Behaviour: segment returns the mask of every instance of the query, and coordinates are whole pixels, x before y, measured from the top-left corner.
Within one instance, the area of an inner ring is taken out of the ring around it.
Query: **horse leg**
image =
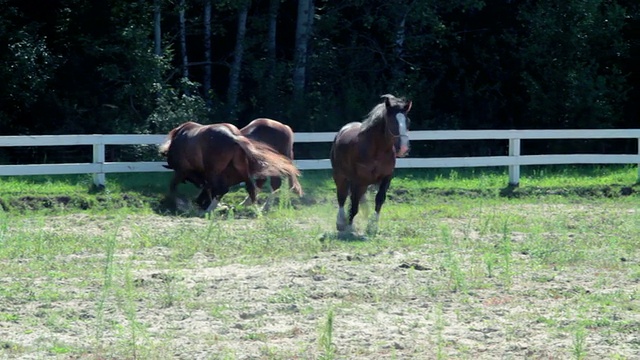
[[[244,201],[240,205],[246,205],[251,204],[255,205],[257,212],[260,213],[260,210],[257,206],[257,192],[256,185],[260,188],[264,185],[266,178],[262,177],[258,177],[253,181],[247,158],[247,154],[243,151],[235,151],[229,160],[228,167],[232,167],[236,174],[231,182],[238,180],[245,183],[245,188],[248,194]],[[240,150],[240,148],[236,146],[236,150]],[[228,188],[225,192],[228,192]]]
[[[380,215],[381,208],[386,199],[386,194],[391,182],[391,176],[382,179],[379,185],[379,188],[375,198],[375,214],[373,219],[369,223],[367,229],[367,233],[373,234],[377,233],[378,227],[378,223]]]
[[[256,201],[254,196],[254,200],[253,201],[250,194],[250,190],[256,193],[256,188],[258,189],[262,189],[266,181],[266,178],[258,178],[256,179],[255,180],[255,184],[251,181],[245,181],[245,188],[248,193],[247,197],[240,203],[240,206],[247,206],[252,204]]]
[[[273,192],[277,191],[281,186],[282,182],[282,178],[278,176],[274,176],[270,177],[270,184],[272,191]]]
[[[336,189],[338,204],[338,211],[336,223],[337,230],[341,232],[345,230],[347,226],[347,219],[345,214],[344,207],[346,200],[349,194],[349,182],[347,178],[334,175],[334,181],[336,185]]]
[[[182,183],[185,179],[184,175],[180,173],[176,172],[174,172],[174,174],[171,181],[170,180],[169,189],[169,193],[171,197],[175,196],[177,192],[177,188],[178,184]]]
[[[252,179],[249,179],[245,180],[245,186],[246,190],[248,193],[247,199],[249,199],[251,205],[252,204],[256,204],[257,198],[257,186],[250,180]]]
[[[203,183],[206,189],[208,189],[211,201],[205,212],[210,212],[214,210],[220,202],[222,197],[229,191],[229,186],[225,178],[225,169],[234,161],[235,153],[222,152],[215,157],[215,161],[210,161],[205,164],[205,171],[202,177]]]
[[[269,210],[274,199],[281,186],[282,182],[282,181],[281,177],[276,176],[272,176],[271,178],[270,176],[270,186],[272,191],[271,191],[266,200],[265,203],[262,208],[263,211],[267,211]]]
[[[207,208],[204,211],[204,213],[209,213],[213,211],[218,205],[219,201],[219,197],[213,197]]]
[[[223,195],[224,195],[229,191],[229,187],[223,179],[218,177],[213,181],[211,181],[211,185],[209,189],[211,197],[211,201],[207,209],[203,212],[209,213],[216,209]]]
[[[367,185],[352,184],[350,189],[351,193],[351,205],[350,209],[349,220],[347,228],[350,231],[354,231],[353,224],[354,219],[358,212],[359,208],[360,201],[367,189]]]
[[[177,199],[178,201],[177,194],[177,186],[185,180],[185,175],[180,172],[175,171],[171,181],[170,180],[169,189],[169,197],[170,201],[172,201],[177,210],[179,205]]]
[[[198,206],[202,209],[206,207],[213,200],[211,192],[209,188],[207,187],[203,187],[200,192],[195,201]]]

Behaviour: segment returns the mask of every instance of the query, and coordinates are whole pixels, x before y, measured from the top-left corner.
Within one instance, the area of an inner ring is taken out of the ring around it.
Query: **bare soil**
[[[558,271],[548,267],[532,268],[528,273],[514,274],[511,285],[506,287],[498,278],[487,278],[483,286],[471,286],[469,291],[450,291],[451,276],[440,265],[442,260],[425,248],[370,253],[326,251],[307,259],[275,260],[265,264],[222,264],[213,256],[196,252],[186,268],[166,269],[169,252],[166,248],[154,247],[132,254],[117,252],[117,262],[130,264],[129,290],[122,281],[128,274],[114,273],[114,287],[101,306],[102,280],[81,277],[33,278],[22,288],[37,295],[52,287],[61,295],[46,301],[36,301],[23,294],[12,299],[0,298],[0,314],[13,314],[0,319],[0,358],[29,359],[53,358],[262,359],[309,359],[330,358],[332,348],[336,359],[573,359],[636,359],[640,353],[640,307],[637,280],[627,275],[639,267],[635,259],[623,259],[620,268],[596,275],[587,268]],[[105,226],[82,215],[49,217],[45,230],[101,234]],[[618,297],[630,297],[630,309],[603,306],[594,313],[582,314],[578,302],[584,301],[585,295],[606,297],[614,293]],[[206,226],[205,219],[147,216],[128,220],[153,222],[158,230],[187,222],[194,226]],[[0,288],[27,281],[25,277],[0,271]],[[585,327],[583,351],[579,352],[581,335],[574,326],[582,319],[604,319]],[[321,342],[330,311],[334,313],[330,348]],[[57,261],[73,263],[80,254]],[[123,231],[119,236],[126,238],[136,235]],[[463,269],[470,274],[483,269]],[[598,282],[607,279],[606,287]]]

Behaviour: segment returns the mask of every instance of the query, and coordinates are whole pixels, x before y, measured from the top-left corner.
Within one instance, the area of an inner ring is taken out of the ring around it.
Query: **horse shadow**
[[[340,232],[336,231],[332,231],[330,232],[325,232],[319,236],[319,241],[322,242],[338,241],[350,243],[363,242],[369,241],[376,234],[363,234],[354,232],[344,231]]]

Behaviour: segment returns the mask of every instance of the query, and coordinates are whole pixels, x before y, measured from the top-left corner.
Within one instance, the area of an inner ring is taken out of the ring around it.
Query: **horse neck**
[[[394,141],[395,140],[393,136],[387,127],[386,119],[382,119],[368,127],[363,131],[364,135],[368,140],[368,142],[375,142],[376,144],[383,145],[383,147],[393,147]]]

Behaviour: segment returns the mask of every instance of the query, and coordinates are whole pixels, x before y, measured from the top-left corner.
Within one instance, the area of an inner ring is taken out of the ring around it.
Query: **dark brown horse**
[[[224,194],[228,193],[230,186],[245,182],[250,198],[255,202],[256,190],[250,178],[254,177],[285,176],[295,178],[300,174],[290,159],[276,152],[269,146],[261,142],[252,140],[242,135],[239,129],[231,124],[224,124],[203,125],[192,122],[187,122],[170,131],[166,140],[160,147],[160,153],[167,157],[167,167],[175,171],[169,187],[171,197],[175,197],[178,184],[186,181],[190,181],[204,189],[207,193],[211,201],[206,211],[210,211],[214,209]]]
[[[378,184],[379,188],[375,200],[375,217],[372,224],[376,226],[392,177],[397,157],[405,156],[409,149],[408,125],[409,121],[407,114],[411,108],[412,102],[390,95],[382,95],[384,101],[373,108],[362,122],[354,122],[344,125],[337,134],[332,145],[330,157],[339,206],[336,224],[338,231],[352,231],[354,218],[358,212],[359,205],[369,185]],[[345,215],[344,208],[346,200],[350,194],[351,206],[348,220]]]

